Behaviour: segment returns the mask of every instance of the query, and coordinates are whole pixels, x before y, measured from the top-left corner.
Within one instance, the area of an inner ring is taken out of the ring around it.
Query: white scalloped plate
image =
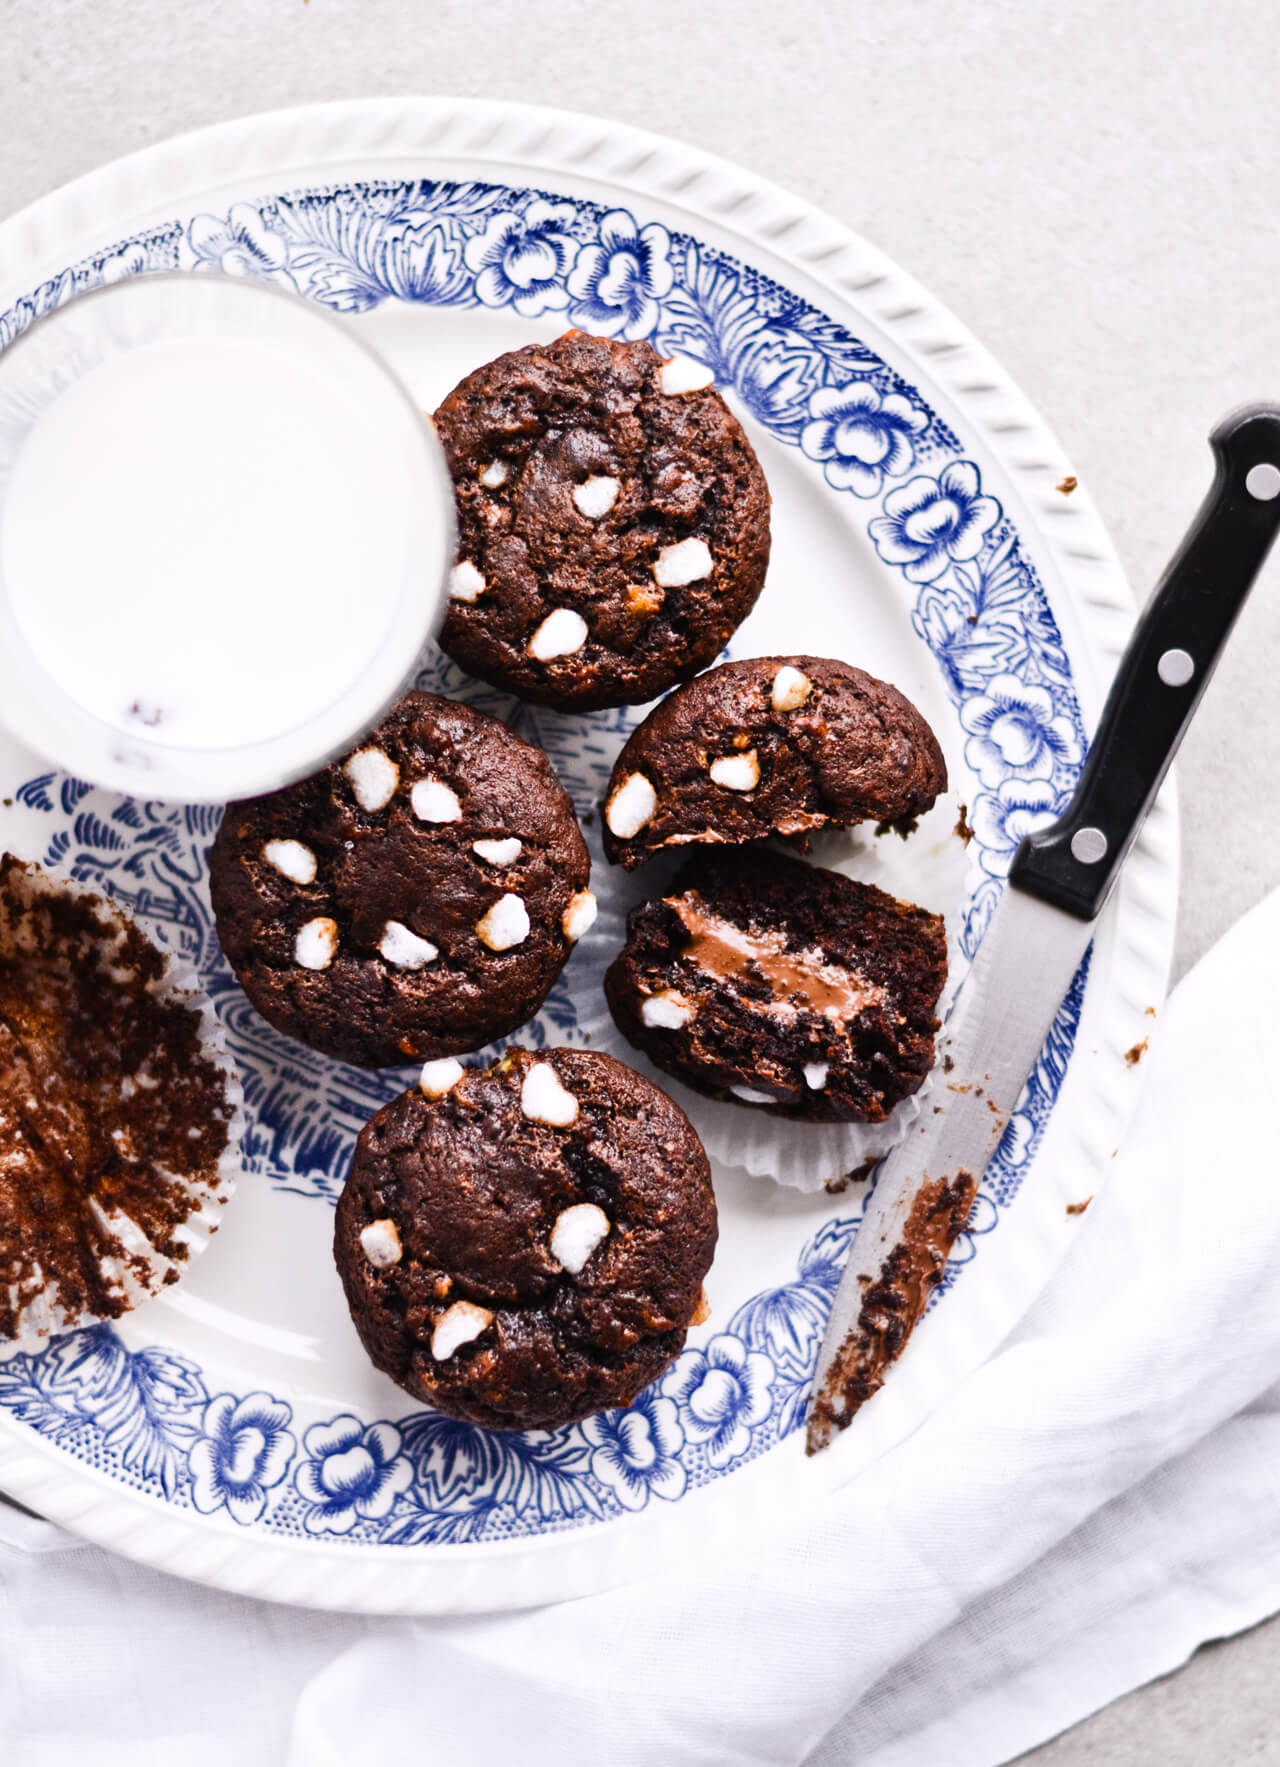
[[[1167,978],[1176,898],[1176,829],[1170,792],[1153,813],[1010,1128],[936,1303],[888,1385],[830,1452],[806,1462],[797,1428],[825,1311],[859,1213],[860,1196],[803,1195],[716,1163],[723,1238],[708,1287],[713,1311],[670,1374],[632,1409],[549,1434],[497,1437],[425,1413],[367,1366],[346,1316],[329,1253],[330,1209],[358,1123],[402,1082],[335,1067],[265,1030],[224,970],[209,921],[203,859],[217,813],[130,801],[80,785],[0,742],[0,846],[65,863],[147,915],[201,967],[244,1073],[249,1121],[244,1179],[220,1236],[182,1285],[119,1324],[63,1338],[41,1354],[0,1356],[0,1486],[88,1537],[176,1574],[275,1599],[365,1611],[434,1612],[516,1606],[579,1594],[729,1546],[812,1505],[910,1431],[1012,1328],[1080,1229],[1066,1207],[1099,1190],[1141,1077],[1123,1054],[1148,1033]],[[462,101],[400,100],[332,105],[250,119],[156,146],[59,191],[0,227],[0,347],[76,289],[151,268],[213,266],[267,277],[349,314],[428,405],[476,362],[574,323],[707,360],[750,428],[775,493],[775,549],[765,596],[732,645],[736,655],[803,649],[843,655],[899,683],[929,715],[946,747],[954,789],[906,845],[860,840],[839,863],[946,913],[957,972],[980,937],[1019,833],[1065,797],[1132,617],[1123,575],[1084,491],[1059,491],[1069,463],[1010,380],[941,306],[871,247],[805,204],[730,165],[640,132],[554,111]],[[423,679],[488,706],[544,742],[584,811],[597,793],[633,713],[570,721],[513,706],[432,657]],[[591,1016],[583,952],[521,1041],[585,1040]],[[759,1171],[787,1142],[767,1120],[735,1157]],[[961,801],[977,834],[967,852],[952,827]]]

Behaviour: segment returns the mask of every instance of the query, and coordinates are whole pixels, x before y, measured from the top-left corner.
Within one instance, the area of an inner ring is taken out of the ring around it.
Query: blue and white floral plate
[[[217,811],[124,800],[76,781],[0,742],[0,846],[67,865],[149,918],[201,968],[243,1072],[249,1117],[243,1181],[219,1237],[182,1285],[125,1320],[0,1359],[0,1487],[90,1537],[174,1573],[277,1599],[370,1611],[444,1611],[520,1605],[589,1591],[731,1543],[815,1505],[944,1402],[1017,1320],[1081,1228],[1066,1207],[1098,1190],[1139,1084],[1122,1055],[1148,1032],[1166,980],[1176,893],[1175,823],[1168,801],[1151,819],[1001,1147],[938,1301],[892,1381],[833,1450],[806,1462],[797,1431],[827,1307],[860,1210],[860,1192],[806,1195],[717,1164],[722,1241],[708,1287],[713,1312],[673,1369],[630,1409],[552,1433],[493,1435],[425,1412],[368,1367],[348,1321],[330,1255],[331,1208],[357,1128],[399,1082],[335,1067],[273,1033],[250,1011],[220,960],[203,881]],[[267,278],[351,317],[429,407],[465,370],[505,349],[575,325],[706,360],[750,426],[775,495],[774,554],[765,596],[734,642],[737,654],[804,649],[843,655],[901,685],[925,710],[946,746],[955,790],[909,844],[864,842],[851,863],[947,915],[958,968],[980,937],[1017,842],[1068,793],[1131,615],[1124,578],[1084,491],[1061,489],[1070,464],[1005,375],[942,307],[880,254],[829,219],[747,173],[661,139],[583,117],[499,104],[411,100],[334,105],[252,119],[151,148],[54,194],[0,228],[0,347],[73,291],[155,268],[207,266]],[[586,809],[623,737],[627,716],[561,721],[474,694],[545,742]],[[572,967],[522,1041],[572,1040],[586,1034]],[[450,691],[475,691],[438,661],[427,672]],[[952,832],[963,802],[973,839]]]

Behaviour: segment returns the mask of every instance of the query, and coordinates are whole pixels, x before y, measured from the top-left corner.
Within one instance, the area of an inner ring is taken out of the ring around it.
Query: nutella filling
[[[884,1001],[885,990],[848,969],[829,962],[819,949],[793,950],[781,931],[750,932],[711,912],[696,889],[665,899],[691,936],[682,956],[708,974],[735,985],[753,979],[766,981],[775,997],[766,1010],[791,1018],[803,1010],[818,1013],[843,1026],[853,1021],[868,1007]]]

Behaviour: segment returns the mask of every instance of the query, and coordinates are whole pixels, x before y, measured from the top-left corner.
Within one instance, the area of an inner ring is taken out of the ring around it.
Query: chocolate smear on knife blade
[[[805,1448],[809,1456],[826,1447],[836,1433],[846,1428],[861,1406],[877,1392],[925,1310],[930,1295],[942,1277],[953,1246],[968,1222],[979,1184],[971,1172],[961,1169],[954,1178],[924,1182],[915,1198],[900,1238],[885,1258],[877,1278],[866,1287],[856,1325],[836,1354],[811,1404]]]

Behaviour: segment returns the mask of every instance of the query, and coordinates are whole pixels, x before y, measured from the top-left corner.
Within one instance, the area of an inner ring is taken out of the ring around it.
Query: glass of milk
[[[455,541],[453,497],[445,459],[431,424],[380,357],[339,317],[257,281],[179,273],[139,277],[79,296],[41,318],[0,357],[0,720],[17,739],[76,775],[139,797],[214,802],[275,789],[309,772],[353,742],[399,694],[441,615]]]

